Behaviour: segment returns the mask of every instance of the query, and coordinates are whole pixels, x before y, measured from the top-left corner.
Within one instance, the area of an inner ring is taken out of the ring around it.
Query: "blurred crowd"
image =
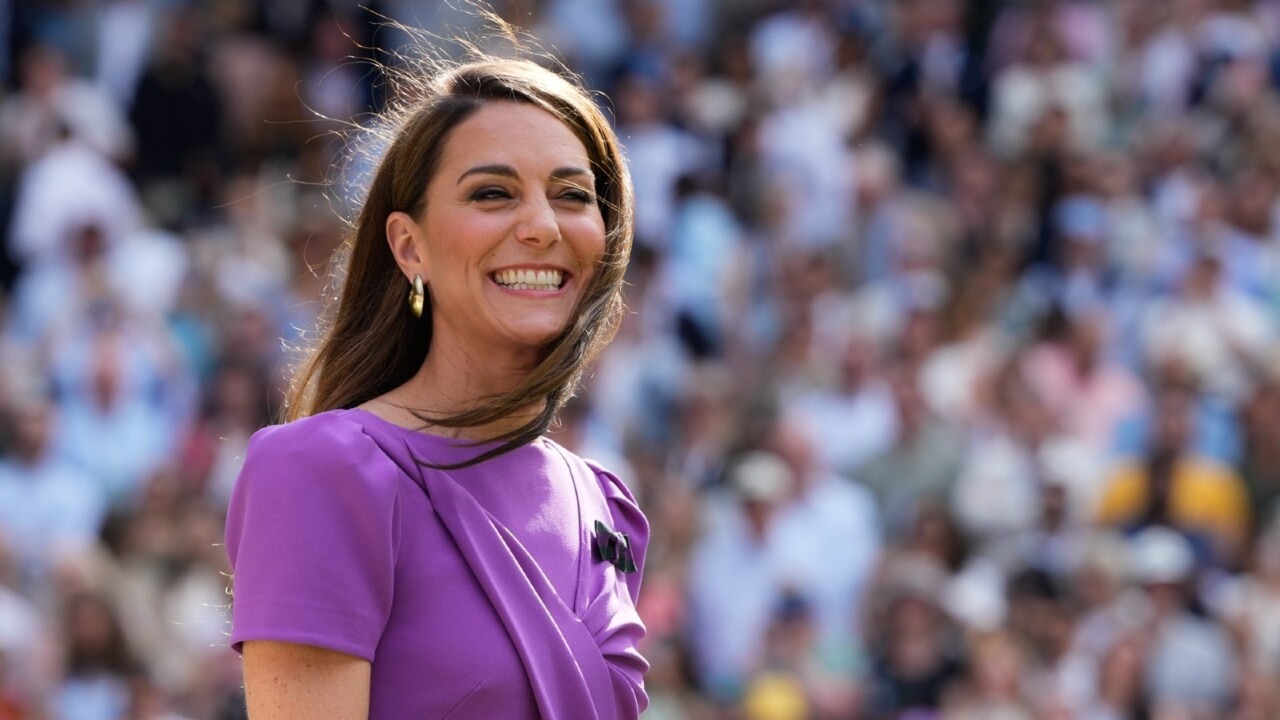
[[[639,496],[654,528],[642,600],[654,720],[1121,720],[1275,720],[1280,717],[1280,55],[1280,0],[498,0],[493,10],[526,30],[598,91],[628,151],[638,205],[625,323],[554,434],[559,441],[617,471]],[[373,0],[0,0],[0,418],[0,720],[242,719],[238,657],[226,646],[229,571],[221,543],[223,514],[249,435],[279,417],[281,392],[330,290],[329,255],[340,246],[368,162],[349,128],[372,122],[387,93],[379,72],[405,40],[383,17],[448,36],[480,31],[475,16],[445,3]]]

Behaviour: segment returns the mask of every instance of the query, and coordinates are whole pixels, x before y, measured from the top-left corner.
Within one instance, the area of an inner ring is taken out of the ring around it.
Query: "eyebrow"
[[[493,175],[512,178],[519,178],[518,173],[512,166],[500,164],[491,164],[472,167],[460,175],[457,181],[459,184],[469,176],[478,174]],[[589,170],[574,166],[562,166],[549,173],[552,180],[561,180],[571,177],[584,177],[595,178]]]

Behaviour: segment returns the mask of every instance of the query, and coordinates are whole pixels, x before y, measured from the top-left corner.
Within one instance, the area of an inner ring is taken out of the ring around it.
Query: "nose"
[[[560,238],[560,230],[555,210],[545,197],[535,196],[525,203],[523,216],[516,228],[517,240],[538,247],[546,247],[552,244]]]

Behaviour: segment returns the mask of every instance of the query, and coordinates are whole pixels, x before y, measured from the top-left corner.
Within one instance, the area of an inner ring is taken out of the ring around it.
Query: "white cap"
[[[1129,539],[1129,560],[1131,577],[1138,583],[1147,584],[1178,583],[1188,579],[1195,565],[1195,556],[1191,543],[1180,533],[1165,526],[1151,526],[1143,529]]]
[[[730,474],[731,485],[738,491],[745,500],[763,502],[775,502],[783,498],[790,492],[793,482],[791,468],[779,457],[771,453],[763,451],[752,451],[744,455],[734,464]]]

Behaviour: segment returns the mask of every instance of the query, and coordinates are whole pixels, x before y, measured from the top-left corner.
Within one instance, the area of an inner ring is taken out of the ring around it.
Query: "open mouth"
[[[505,288],[515,290],[555,291],[563,287],[566,280],[566,273],[560,270],[550,269],[508,269],[493,272],[490,276],[496,283]]]

